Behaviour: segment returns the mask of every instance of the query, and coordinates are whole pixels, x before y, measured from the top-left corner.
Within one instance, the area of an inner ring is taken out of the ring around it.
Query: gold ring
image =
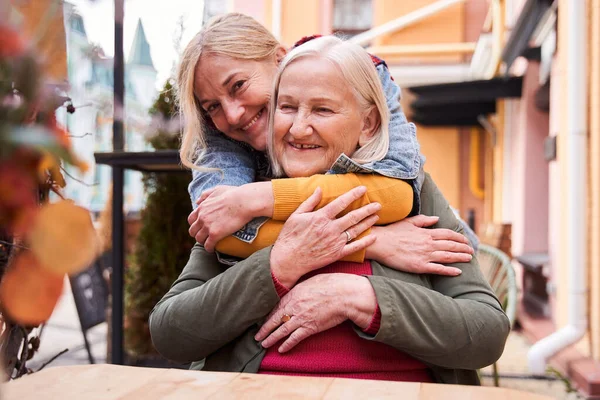
[[[351,235],[350,234],[346,229],[344,232],[346,234],[347,238],[347,243],[351,241],[352,239]]]
[[[289,321],[290,321],[291,317],[289,314],[284,314],[281,318],[281,323],[285,323]]]

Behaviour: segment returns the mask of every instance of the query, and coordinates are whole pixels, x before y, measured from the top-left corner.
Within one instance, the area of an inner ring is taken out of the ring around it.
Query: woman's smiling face
[[[201,107],[212,120],[217,129],[229,137],[238,141],[247,143],[258,151],[265,151],[268,128],[268,112],[267,107],[271,94],[273,80],[277,70],[277,61],[275,56],[261,61],[235,59],[231,57],[211,53],[202,55],[195,70],[194,91]]]
[[[342,153],[351,156],[363,140],[367,138],[365,119],[365,113],[352,90],[342,75],[341,71],[333,62],[317,56],[306,56],[293,61],[284,70],[280,81],[274,118],[273,145],[275,156],[288,177],[309,176],[326,172]]]

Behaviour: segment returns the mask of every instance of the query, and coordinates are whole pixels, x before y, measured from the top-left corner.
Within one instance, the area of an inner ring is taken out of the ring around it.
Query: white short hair
[[[388,152],[389,144],[389,112],[381,83],[377,71],[369,54],[360,46],[340,39],[334,36],[324,36],[305,43],[290,51],[281,63],[274,82],[274,87],[269,112],[269,125],[268,150],[274,176],[283,176],[283,170],[274,153],[274,119],[280,82],[283,72],[291,63],[300,58],[310,56],[317,56],[332,62],[340,68],[342,75],[354,93],[361,107],[366,111],[373,107],[377,109],[380,119],[380,125],[371,139],[349,156],[355,162],[363,164],[383,159]]]

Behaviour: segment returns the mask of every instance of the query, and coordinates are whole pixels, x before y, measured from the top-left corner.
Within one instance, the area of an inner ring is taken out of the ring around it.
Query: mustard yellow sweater
[[[413,205],[413,191],[411,186],[402,180],[384,177],[380,175],[356,174],[336,174],[334,175],[316,175],[306,178],[292,178],[272,180],[274,200],[274,207],[273,218],[265,223],[260,229],[258,235],[252,243],[246,243],[232,236],[223,239],[216,246],[216,250],[222,253],[241,258],[246,258],[257,251],[273,244],[277,238],[286,220],[297,208],[304,201],[312,194],[317,187],[321,188],[323,194],[322,199],[317,208],[321,208],[343,194],[355,187],[362,185],[367,187],[367,192],[363,197],[350,205],[340,216],[372,202],[378,202],[383,206],[377,214],[379,218],[376,225],[386,225],[403,219],[409,215]],[[344,258],[345,261],[363,262],[365,254],[365,249]]]

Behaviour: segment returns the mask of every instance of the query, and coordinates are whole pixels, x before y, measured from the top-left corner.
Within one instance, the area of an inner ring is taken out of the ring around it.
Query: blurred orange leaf
[[[32,227],[27,236],[30,248],[45,268],[56,273],[69,274],[76,273],[88,267],[98,254],[99,242],[98,237],[93,226],[89,211],[67,200],[42,206]]]
[[[0,284],[0,302],[5,313],[16,322],[23,325],[36,326],[45,321],[50,317],[62,291],[64,275],[58,275],[42,268],[39,261],[30,251],[23,251],[16,256],[8,267]]]
[[[44,66],[45,74],[55,80],[60,81],[67,79],[67,65],[65,32],[63,18],[63,9],[62,5],[63,1],[51,0],[20,0],[11,2],[24,17],[20,29],[23,35],[35,43],[36,50],[43,62]]]

